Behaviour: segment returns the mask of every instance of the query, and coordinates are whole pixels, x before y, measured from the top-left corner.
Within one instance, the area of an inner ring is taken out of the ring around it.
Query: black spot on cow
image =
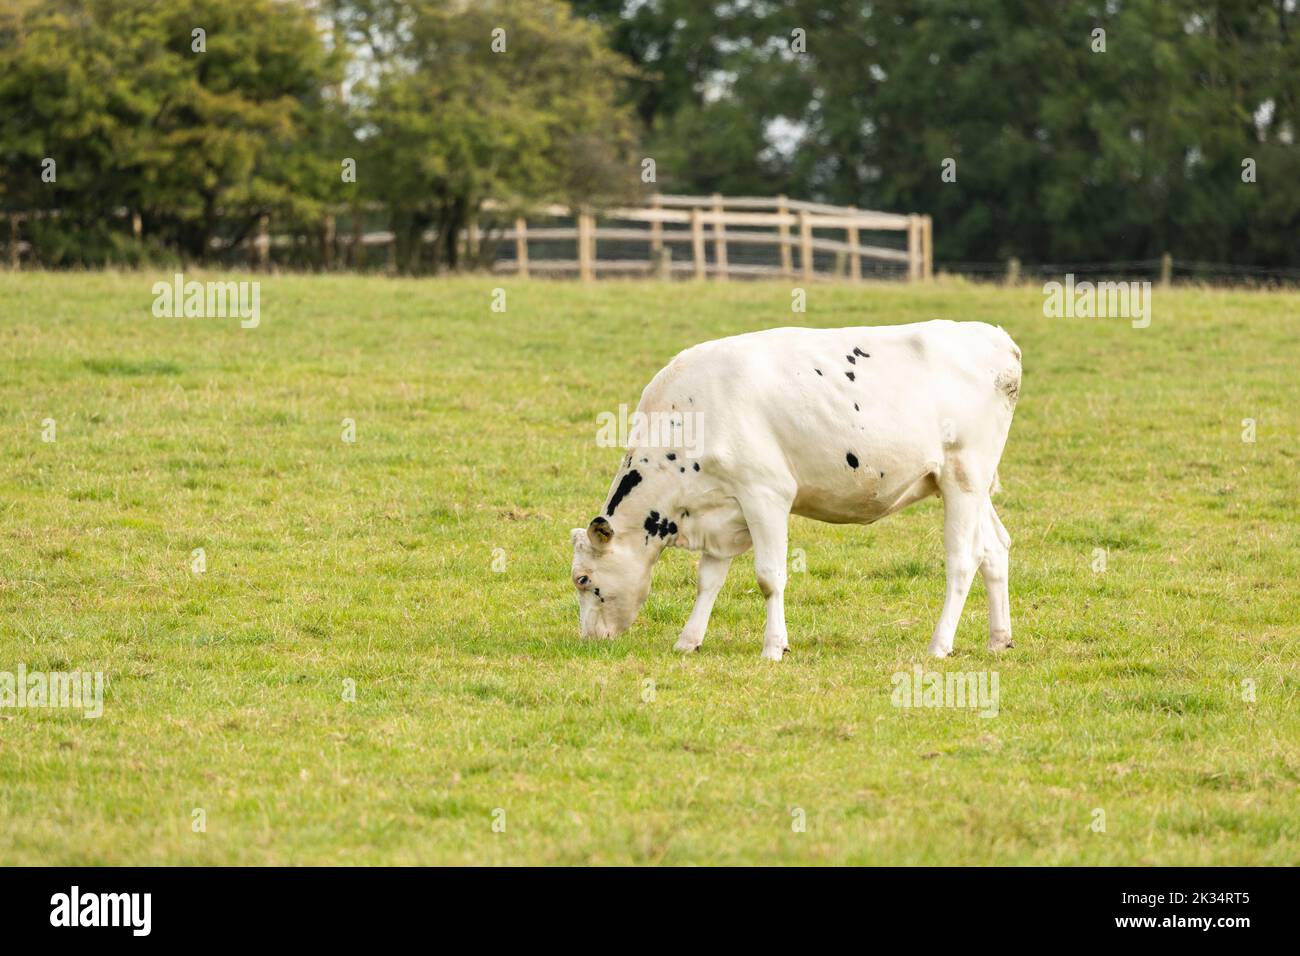
[[[612,517],[618,505],[626,495],[642,481],[642,477],[638,471],[632,470],[625,474],[611,497],[606,509],[606,515]]]
[[[697,472],[701,471],[700,470],[700,466],[698,462],[694,462],[696,463],[693,463],[693,470]]]
[[[883,479],[885,476],[885,474],[882,470],[880,473],[880,477]]]
[[[865,358],[869,358],[870,354],[863,352],[860,348],[856,347],[852,350],[854,354]]]
[[[850,381],[855,381],[855,376],[854,372],[850,371],[846,371],[845,373],[847,377]]]
[[[855,411],[860,411],[860,409],[858,403],[854,403],[854,407]]]
[[[859,467],[859,461],[855,454],[849,451],[846,455],[846,460],[851,468],[856,469]]]
[[[645,521],[643,526],[646,532],[648,541],[650,537],[664,538],[677,533],[677,525],[666,517],[661,518],[657,511],[651,511]]]
[[[669,452],[666,457],[670,461],[675,461],[677,457],[675,453]]]
[[[685,467],[682,467],[678,470],[681,471],[679,472],[684,474],[686,470]]]
[[[648,459],[644,457],[640,459],[641,463],[648,463]]]
[[[845,356],[847,360],[850,364],[856,364],[856,358],[851,354]]]
[[[824,375],[820,369],[814,369],[814,371],[820,376]]]

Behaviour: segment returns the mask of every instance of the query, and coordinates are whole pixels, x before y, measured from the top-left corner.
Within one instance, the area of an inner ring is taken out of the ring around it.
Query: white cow
[[[628,629],[649,594],[652,566],[666,546],[701,551],[697,599],[675,649],[689,652],[701,646],[713,605],[732,559],[753,545],[757,581],[767,603],[763,657],[778,661],[788,648],[783,602],[787,573],[787,532],[790,513],[832,523],[871,523],[928,496],[943,497],[947,584],[945,600],[928,649],[937,658],[950,654],[960,614],[976,570],[983,574],[989,598],[990,649],[1011,646],[1008,576],[1009,536],[990,502],[1021,381],[1021,351],[1002,329],[979,322],[932,321],[904,326],[830,329],[780,328],[703,343],[681,353],[644,388],[635,421],[644,427],[633,437],[601,513],[584,529],[574,528],[572,578],[578,590],[581,636],[611,638]]]

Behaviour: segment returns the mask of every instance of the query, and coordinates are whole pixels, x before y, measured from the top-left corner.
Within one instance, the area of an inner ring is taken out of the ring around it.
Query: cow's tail
[[[995,376],[994,384],[999,393],[1004,397],[1010,410],[1013,412],[1019,397],[1022,373],[1021,350],[1001,326],[997,328],[1008,354]],[[991,496],[1001,491],[1001,484],[996,468],[989,492]],[[998,536],[1009,541],[1007,531],[995,517]]]
[[[1020,349],[1007,333],[999,325],[998,330],[1001,334],[1010,353],[1007,358],[1005,363],[995,376],[995,386],[1004,396],[1013,410],[1019,398],[1022,372],[1022,354]]]

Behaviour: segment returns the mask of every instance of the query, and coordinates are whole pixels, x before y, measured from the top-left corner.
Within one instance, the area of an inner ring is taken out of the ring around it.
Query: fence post
[[[663,246],[663,222],[655,220],[650,223],[651,241],[651,261],[655,261],[654,253],[658,252]],[[652,210],[657,213],[662,209],[662,203],[660,194],[656,193],[652,198],[651,205]]]
[[[268,268],[270,248],[269,227],[269,215],[263,214],[259,218],[255,243],[255,248],[258,269],[264,271]]]
[[[592,214],[584,211],[578,214],[578,246],[579,276],[581,280],[588,281],[592,279],[594,274],[593,260],[594,250],[594,240],[592,235],[594,227]]]
[[[480,249],[480,233],[477,218],[471,218],[467,224],[466,237],[466,258],[472,268],[477,265]]]
[[[11,269],[16,270],[20,268],[19,241],[19,217],[15,212],[8,215],[9,223],[9,265]]]
[[[812,247],[812,234],[811,225],[807,211],[801,209],[798,213],[799,235],[801,259],[801,270],[804,280],[811,280],[814,274],[813,270]]]
[[[352,237],[350,253],[350,267],[355,271],[361,271],[364,263],[364,225],[362,212],[360,206],[354,206],[352,218]]]
[[[921,271],[921,260],[919,216],[909,213],[907,230],[908,246],[908,281],[915,282],[919,280]]]
[[[1167,287],[1171,284],[1173,263],[1171,253],[1165,252],[1161,258],[1161,271],[1160,282],[1162,286]]]
[[[777,208],[779,215],[783,217],[779,225],[780,253],[782,274],[788,276],[793,274],[791,249],[790,244],[790,235],[788,223],[784,221],[784,217],[788,215],[788,206],[786,196],[782,195],[777,197]]]
[[[132,230],[133,238],[138,241],[142,238],[142,218],[139,211],[132,211]]]
[[[713,193],[713,210],[717,218],[714,223],[715,257],[718,278],[725,280],[728,276],[728,267],[727,250],[725,236],[725,228],[723,222],[723,203],[721,194]]]
[[[694,262],[694,273],[696,279],[703,279],[705,275],[705,247],[701,214],[698,207],[692,207],[690,214],[693,258]]]
[[[922,278],[927,281],[933,279],[933,255],[932,232],[932,217],[926,214],[922,219],[923,244]]]
[[[325,217],[322,241],[322,260],[324,270],[328,271],[332,268],[336,228],[335,217],[331,213]]]
[[[859,229],[856,223],[847,229],[849,247],[849,273],[851,280],[855,282],[860,281],[861,277],[860,250],[860,238]],[[858,211],[855,207],[850,207],[850,215],[856,216]]]
[[[1020,260],[1016,257],[1012,257],[1007,260],[1006,269],[1005,284],[1009,286],[1019,285],[1021,266]]]
[[[667,280],[671,279],[672,249],[662,247],[654,252],[653,267],[654,275],[661,280]]]
[[[527,242],[527,225],[526,218],[520,217],[515,219],[515,230],[516,234],[515,241],[516,253],[517,275],[522,278],[527,278],[529,274],[528,249]]]

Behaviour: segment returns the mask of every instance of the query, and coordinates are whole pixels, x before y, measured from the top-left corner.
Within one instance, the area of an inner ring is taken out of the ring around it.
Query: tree
[[[609,26],[615,42],[655,83],[631,90],[662,176],[678,191],[781,192],[860,207],[929,213],[936,219],[936,253],[941,260],[997,260],[1013,255],[1038,263],[1151,258],[1171,249],[1177,256],[1269,265],[1294,264],[1300,199],[1300,9],[1290,0],[1069,0],[1048,4],[1033,0],[755,0],[751,3],[698,4],[683,0],[574,0],[577,9]],[[1242,163],[1253,158],[1259,182],[1242,182]],[[796,49],[792,32],[802,31],[803,49]],[[948,160],[955,182],[941,176]],[[1093,36],[1104,29],[1104,53]]]
[[[459,265],[458,235],[470,222],[482,219],[485,200],[494,200],[506,212],[543,203],[592,204],[627,198],[639,185],[632,161],[633,125],[629,111],[617,103],[620,84],[630,75],[626,61],[610,52],[599,27],[573,18],[565,5],[551,0],[489,0],[471,5],[449,0],[368,0],[335,8],[360,68],[352,106],[365,169],[358,175],[365,194],[385,204],[395,236],[398,269],[409,273]],[[420,237],[432,229],[436,240],[428,245]]]
[[[260,216],[278,211],[302,215],[313,211],[312,177],[303,174],[312,161],[293,148],[309,121],[320,113],[322,96],[334,69],[308,9],[271,0],[179,0],[163,5],[144,0],[21,0],[0,15],[0,200],[10,209],[43,213],[33,234],[37,256],[49,264],[89,264],[114,258],[126,223],[122,213],[139,213],[146,234],[196,260],[207,259],[220,232],[229,244],[245,236]],[[47,158],[55,161],[56,181],[44,183],[38,173]]]
[[[606,27],[614,49],[628,58],[637,70],[622,92],[641,121],[646,154],[655,159],[661,191],[773,194],[785,189],[787,157],[771,147],[769,124],[788,100],[789,65],[768,54],[785,40],[774,30],[780,24],[769,3],[720,4],[686,0],[573,0],[574,12]]]

